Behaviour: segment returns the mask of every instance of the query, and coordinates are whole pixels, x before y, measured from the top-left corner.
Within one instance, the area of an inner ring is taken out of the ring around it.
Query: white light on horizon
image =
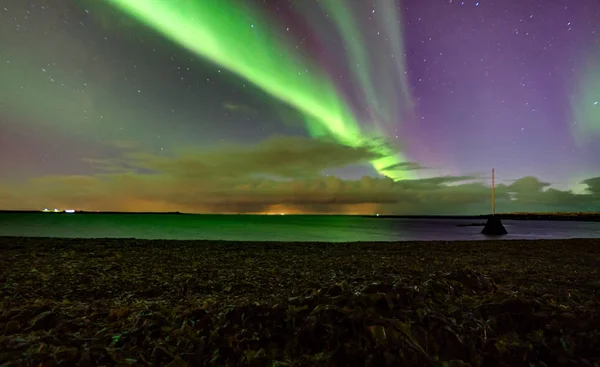
[[[68,213],[75,213],[75,210],[71,209],[66,209],[65,212]]]

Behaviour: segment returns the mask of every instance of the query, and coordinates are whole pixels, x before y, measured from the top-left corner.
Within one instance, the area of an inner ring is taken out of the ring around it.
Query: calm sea
[[[427,240],[482,240],[490,238],[479,233],[483,227],[461,227],[460,224],[483,223],[484,219],[414,219],[368,218],[356,216],[285,216],[233,215],[142,215],[138,214],[100,215],[39,213],[41,214],[0,214],[0,236],[95,238],[187,239],[263,241],[331,241],[335,242],[358,241],[404,241]],[[503,222],[509,233],[504,239],[600,238],[600,222],[534,221],[508,221]]]

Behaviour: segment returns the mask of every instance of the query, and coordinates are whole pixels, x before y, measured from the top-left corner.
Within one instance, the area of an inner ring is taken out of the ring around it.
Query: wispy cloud
[[[402,162],[384,168],[383,171],[407,171],[424,170],[429,168],[423,166],[416,162]]]
[[[258,111],[246,105],[230,102],[226,102],[223,104],[223,108],[229,111],[233,111],[245,114],[254,114]]]
[[[350,213],[453,214],[484,213],[489,210],[489,188],[476,176],[444,176],[394,182],[387,178],[365,177],[359,180],[348,180],[322,175],[323,170],[364,163],[376,158],[371,150],[352,148],[329,141],[301,138],[275,137],[256,145],[234,145],[207,150],[183,150],[172,156],[159,156],[135,150],[126,151],[119,159],[86,159],[105,173],[92,175],[50,176],[36,178],[22,185],[0,187],[0,205],[11,208],[34,209],[41,207],[73,207],[92,210],[214,212],[227,213],[264,213],[285,211],[291,213]],[[576,194],[570,191],[557,190],[534,177],[524,177],[508,185],[498,184],[496,193],[500,211],[553,210],[570,210],[575,211],[600,210],[600,176],[583,181],[588,187],[588,194]],[[412,168],[419,167],[414,162],[398,166]]]

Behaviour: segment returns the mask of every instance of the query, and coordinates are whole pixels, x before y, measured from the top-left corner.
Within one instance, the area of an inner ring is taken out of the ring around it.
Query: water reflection
[[[458,226],[478,222],[472,219],[411,219],[367,218],[356,216],[292,216],[178,215],[89,215],[82,214],[68,215],[41,214],[0,214],[0,236],[21,236],[99,238],[107,237],[122,238],[171,239],[241,240],[246,241],[333,241],[337,242],[364,241],[473,240],[490,239],[480,233],[481,226]],[[510,234],[500,239],[536,239],[600,237],[600,223],[587,222],[533,221],[507,221],[503,221]]]

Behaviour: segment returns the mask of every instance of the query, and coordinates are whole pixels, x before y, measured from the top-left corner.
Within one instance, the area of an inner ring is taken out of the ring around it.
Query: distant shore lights
[[[62,212],[67,213],[76,213],[77,210],[73,209],[70,209],[60,210],[56,208],[52,210],[48,209],[49,208],[45,208],[41,211],[44,212],[51,212],[58,213]]]

